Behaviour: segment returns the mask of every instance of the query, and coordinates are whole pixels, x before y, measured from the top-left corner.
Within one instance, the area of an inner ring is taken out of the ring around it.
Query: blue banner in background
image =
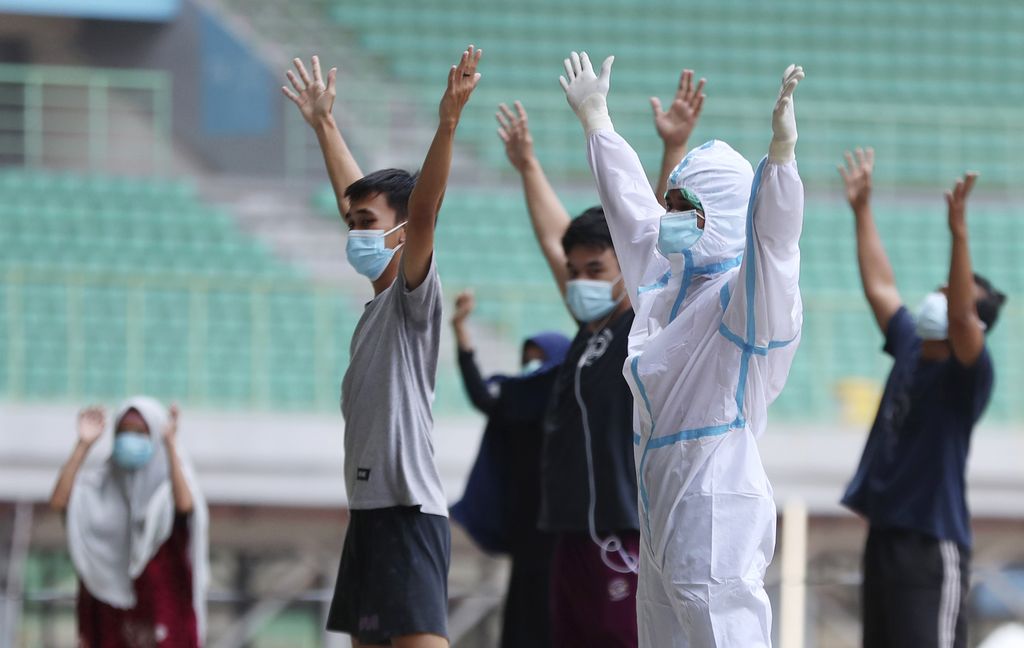
[[[262,135],[270,131],[278,86],[262,62],[253,55],[245,45],[210,16],[204,13],[202,17],[201,34],[201,96],[203,133],[215,136],[245,136]]]
[[[0,0],[0,13],[14,13],[38,15],[56,15],[73,17],[121,20],[168,21],[178,14],[181,4],[180,0]]]

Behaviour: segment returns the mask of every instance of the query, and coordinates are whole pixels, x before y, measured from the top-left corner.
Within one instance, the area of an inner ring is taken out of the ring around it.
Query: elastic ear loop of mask
[[[598,536],[596,528],[596,488],[592,449],[592,440],[587,410],[582,395],[580,382],[582,369],[596,352],[598,337],[595,333],[590,339],[585,350],[577,364],[575,376],[574,392],[576,400],[581,412],[581,418],[585,440],[585,452],[587,461],[589,493],[588,512],[588,529],[591,541],[600,548],[602,562],[610,569],[620,574],[638,573],[639,558],[627,552],[621,540],[617,534],[612,533],[609,537],[602,539]],[[609,554],[617,554],[624,567],[616,564],[610,559]]]
[[[386,237],[404,227],[407,225],[407,221],[406,221],[399,224],[390,230],[386,231],[382,236],[383,239],[386,239]],[[405,241],[403,241],[393,248],[394,252],[399,251],[405,245]]]
[[[624,291],[620,297],[620,298],[614,301],[614,305],[611,312],[604,316],[603,320],[595,320],[597,321],[601,321],[601,327],[597,330],[600,330],[604,328],[610,320],[619,304],[627,297],[627,293]],[[625,279],[621,273],[615,280],[611,282],[612,288],[614,291],[614,287]]]

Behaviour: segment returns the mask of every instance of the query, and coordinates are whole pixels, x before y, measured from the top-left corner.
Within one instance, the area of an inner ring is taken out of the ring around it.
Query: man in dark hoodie
[[[465,323],[475,307],[472,293],[465,292],[458,295],[452,323],[458,344],[458,361],[465,389],[473,405],[488,418],[478,458],[471,474],[464,498],[451,511],[453,518],[463,525],[481,548],[489,552],[510,554],[512,564],[503,617],[502,648],[525,646],[542,647],[550,645],[549,582],[553,537],[537,528],[540,500],[540,471],[544,415],[557,373],[571,342],[561,333],[547,332],[538,334],[524,341],[521,354],[521,373],[517,376],[496,375],[485,380],[475,360],[474,348]]]

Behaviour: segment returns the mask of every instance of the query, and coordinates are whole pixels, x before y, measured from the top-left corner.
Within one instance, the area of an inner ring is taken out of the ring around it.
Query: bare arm
[[[663,112],[660,100],[656,97],[650,98],[653,111],[655,127],[664,144],[662,161],[658,180],[655,186],[655,195],[660,203],[665,206],[665,195],[670,174],[687,153],[688,141],[701,113],[705,96],[703,92],[706,80],[702,78],[694,89],[692,70],[684,70],[681,75],[678,87],[673,101],[668,110]]]
[[[520,174],[532,226],[540,247],[558,286],[560,292],[564,297],[568,278],[567,262],[561,241],[570,223],[570,216],[558,198],[534,153],[532,137],[529,130],[527,114],[520,102],[515,101],[516,114],[504,104],[500,104],[500,111],[496,115],[500,126],[497,133],[505,144],[507,155],[511,164]]]
[[[190,488],[184,474],[180,458],[177,452],[176,443],[179,410],[176,404],[170,408],[168,425],[163,432],[163,440],[168,460],[175,509],[178,513],[187,514],[192,512],[194,505]]]
[[[482,52],[471,45],[463,53],[459,63],[449,70],[448,85],[439,107],[440,122],[423,164],[422,170],[408,201],[408,223],[406,227],[406,241],[401,264],[406,284],[410,290],[418,287],[428,275],[433,254],[435,225],[449,176],[454,136],[463,109],[480,79],[480,75],[476,71]]]
[[[295,91],[283,86],[282,91],[299,109],[303,117],[315,132],[325,163],[340,214],[344,216],[348,210],[348,201],[345,197],[345,189],[364,176],[342,136],[333,117],[332,110],[336,95],[336,67],[328,71],[326,86],[323,81],[318,56],[312,56],[313,75],[311,80],[301,59],[295,57],[294,62],[298,75],[289,70],[286,74]]]
[[[889,322],[902,305],[902,299],[897,288],[894,274],[875,224],[870,202],[874,156],[873,149],[862,150],[858,148],[854,154],[846,152],[846,166],[840,165],[839,170],[845,184],[847,198],[855,217],[858,264],[864,292],[883,335],[887,334]]]
[[[949,339],[954,355],[963,365],[970,366],[976,362],[984,347],[984,328],[977,314],[974,280],[965,215],[967,198],[977,179],[977,173],[967,173],[963,179],[959,180],[952,191],[945,194],[948,207],[949,226],[952,237],[952,246],[948,285],[948,307]]]
[[[93,444],[101,436],[105,426],[105,414],[103,409],[99,407],[89,407],[79,412],[77,427],[78,439],[71,455],[62,468],[49,502],[52,509],[58,512],[65,512],[68,504],[77,474]]]

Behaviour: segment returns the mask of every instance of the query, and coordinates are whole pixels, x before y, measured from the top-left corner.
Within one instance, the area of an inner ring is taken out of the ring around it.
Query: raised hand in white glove
[[[790,65],[784,73],[780,92],[774,108],[772,121],[773,135],[768,156],[770,161],[778,163],[785,163],[795,159],[795,146],[798,138],[793,101],[793,93],[799,83],[805,76],[802,66]]]
[[[601,67],[600,75],[595,74],[591,62],[587,53],[572,52],[569,58],[564,60],[566,76],[560,76],[559,80],[569,103],[579,118],[587,135],[594,131],[602,129],[614,130],[608,112],[606,99],[609,89],[611,68],[615,56],[606,57]]]

